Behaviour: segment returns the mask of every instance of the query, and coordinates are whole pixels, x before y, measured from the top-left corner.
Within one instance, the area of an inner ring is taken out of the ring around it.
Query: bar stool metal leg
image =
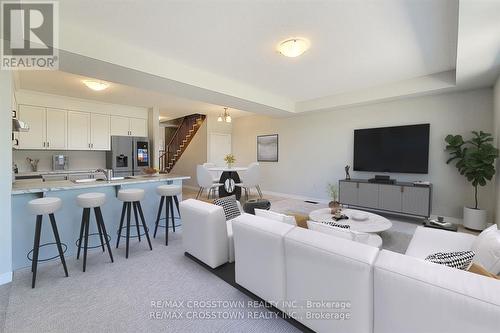
[[[154,234],[154,238],[156,237],[157,231],[159,225],[160,217],[161,219],[161,214],[165,198],[164,196],[161,196],[160,204],[159,207],[156,221],[155,226]]]
[[[107,234],[108,236],[105,225],[102,215],[102,213],[100,207],[95,207],[94,209],[98,225],[100,225],[103,233],[104,233],[104,237],[106,237],[106,243],[107,249],[112,263],[114,261],[111,249],[110,242],[108,241]]]
[[[133,207],[135,220],[137,233],[138,241],[141,242],[140,228],[139,224],[139,220],[137,210],[137,208],[134,202]]]
[[[56,242],[59,254],[65,273],[66,277],[69,277],[68,272],[66,264],[62,247],[59,235],[55,218],[54,213],[50,214],[49,213],[49,217],[51,222],[52,228]]]
[[[37,215],[36,220],[36,224],[34,242],[33,252],[32,271],[32,288],[34,288],[36,279],[37,269],[38,256],[39,252],[40,238],[42,222],[42,215]]]
[[[103,252],[105,252],[103,236],[102,231],[101,225],[98,221],[98,217],[96,213],[95,208],[94,209],[94,214],[96,221],[98,232],[100,240],[102,251]],[[107,242],[107,239],[106,240]]]
[[[88,210],[85,221],[85,229],[84,244],[84,248],[83,267],[83,272],[85,272],[86,268],[86,264],[88,245],[89,226],[90,214],[90,210],[91,209],[87,208],[84,210]]]
[[[173,232],[175,232],[175,222],[174,209],[174,205],[173,201],[174,201],[172,197],[170,197],[170,204],[171,216]],[[168,220],[167,222],[167,227],[168,225]]]
[[[166,213],[166,218],[165,235],[165,245],[168,246],[168,233],[169,211],[170,201],[170,197],[166,197],[166,207],[165,205]]]
[[[128,258],[129,250],[130,229],[131,213],[131,204],[129,201],[127,204],[127,217],[126,236],[126,258]]]
[[[77,260],[79,259],[81,247],[83,235],[85,223],[85,216],[86,212],[85,209],[83,211],[81,223],[79,238],[79,245],[77,251]]]
[[[152,249],[152,245],[150,239],[148,230],[146,225],[144,216],[140,202],[137,202],[135,203],[139,211],[140,216],[142,221],[143,228],[145,232],[146,237],[151,251]]]
[[[123,204],[121,216],[119,228],[119,233],[117,239],[116,248],[120,247],[119,246],[120,238],[121,238],[121,234],[123,226],[125,215],[127,204],[125,201]]]

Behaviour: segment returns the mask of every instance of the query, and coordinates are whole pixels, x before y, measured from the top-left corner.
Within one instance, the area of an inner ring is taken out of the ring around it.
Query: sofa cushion
[[[468,251],[472,249],[472,245],[477,236],[469,234],[422,227],[420,225],[416,230],[406,252],[406,255],[419,258],[424,259],[431,254],[439,252]]]
[[[476,255],[474,258],[473,262],[485,268],[489,272],[496,275],[500,274],[500,231],[498,230],[496,225],[494,225],[483,231],[472,244],[472,250],[475,251]]]
[[[232,196],[225,197],[219,198],[214,200],[214,205],[220,206],[223,208],[226,219],[226,220],[230,220],[235,218],[240,215],[241,215],[241,212],[239,207],[237,203],[236,197],[234,195]]]
[[[190,254],[203,262],[213,268],[226,263],[229,255],[227,227],[222,207],[194,199],[189,199],[180,202],[180,213],[182,217],[182,240],[184,251]]]
[[[285,301],[285,262],[284,243],[283,236],[296,227],[280,222],[248,214],[243,214],[232,221],[232,225],[235,250],[235,281],[241,286],[263,299],[272,302],[277,307],[282,309],[281,302]]]
[[[285,236],[286,282],[286,290],[287,300],[296,302],[295,306],[288,307],[287,312],[294,314],[298,321],[317,332],[338,332],[361,333],[372,332],[373,298],[373,265],[379,250],[373,247],[302,228],[295,228]],[[349,308],[344,311],[340,308],[328,306],[337,302],[341,303],[346,302]],[[342,320],[341,315],[337,318],[334,316],[346,312],[350,314],[350,320]],[[306,306],[308,301],[322,304],[314,308]]]
[[[456,252],[438,253],[432,254],[426,257],[425,260],[438,264],[445,265],[449,267],[463,270],[467,270],[470,266],[475,255],[474,251],[458,251]]]
[[[424,260],[385,250],[381,250],[375,264],[374,291],[375,300],[374,305],[374,333],[392,333],[396,332],[413,333],[445,332],[449,333],[466,332],[497,333],[500,326],[500,281],[468,272],[430,263]]]
[[[267,210],[259,209],[255,208],[254,211],[255,211],[255,215],[261,217],[285,223],[295,226],[296,226],[296,221],[294,216],[290,216],[283,214]]]

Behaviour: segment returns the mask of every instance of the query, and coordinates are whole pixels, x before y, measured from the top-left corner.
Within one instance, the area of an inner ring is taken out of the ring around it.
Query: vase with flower
[[[334,184],[329,183],[327,186],[327,190],[331,200],[328,205],[331,210],[331,214],[335,216],[341,214],[341,205],[339,201],[338,200],[338,190],[336,185]]]

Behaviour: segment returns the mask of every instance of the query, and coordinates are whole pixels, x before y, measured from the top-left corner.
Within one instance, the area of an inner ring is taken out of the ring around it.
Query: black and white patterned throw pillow
[[[333,222],[332,222],[326,221],[328,222],[323,222],[323,223],[328,225],[334,227],[345,229],[350,229],[350,225],[345,224],[341,224]]]
[[[449,267],[455,268],[463,270],[467,270],[471,264],[475,253],[474,251],[458,251],[456,252],[449,252],[443,253],[439,252],[439,253],[432,254],[426,257],[425,260],[435,263],[445,265]]]
[[[235,218],[241,214],[236,201],[236,197],[234,195],[232,196],[224,197],[216,199],[212,202],[216,205],[223,207],[224,213],[227,221]]]

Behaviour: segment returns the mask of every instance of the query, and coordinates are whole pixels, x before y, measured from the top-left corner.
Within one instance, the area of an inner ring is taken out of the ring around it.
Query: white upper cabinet
[[[102,114],[96,114],[92,113],[91,116],[91,149],[96,150],[110,150],[110,116]]]
[[[122,136],[127,136],[131,135],[130,132],[130,120],[128,117],[118,116],[111,116],[111,135]]]
[[[46,109],[42,107],[23,105],[19,105],[19,111],[18,118],[29,125],[30,129],[28,132],[19,132],[19,149],[46,149]]]
[[[19,104],[17,116],[22,121],[26,122],[30,127],[29,132],[17,132],[15,138],[20,143],[14,147],[20,149],[63,150],[110,150],[111,135],[147,137],[148,127],[147,119],[136,118],[82,111],[76,111],[38,106]]]
[[[51,149],[60,149],[62,150],[67,148],[67,116],[68,112],[66,110],[56,109],[46,109],[46,148]]]
[[[90,135],[91,117],[90,113],[69,111],[68,114],[68,149],[73,150],[87,150],[91,149],[91,140]]]
[[[126,136],[130,136],[147,137],[148,135],[147,120],[139,118],[132,118],[120,116],[111,116],[111,135]]]
[[[144,119],[134,118],[130,118],[130,128],[131,134],[132,136],[143,137],[147,137],[148,135],[147,121]]]

